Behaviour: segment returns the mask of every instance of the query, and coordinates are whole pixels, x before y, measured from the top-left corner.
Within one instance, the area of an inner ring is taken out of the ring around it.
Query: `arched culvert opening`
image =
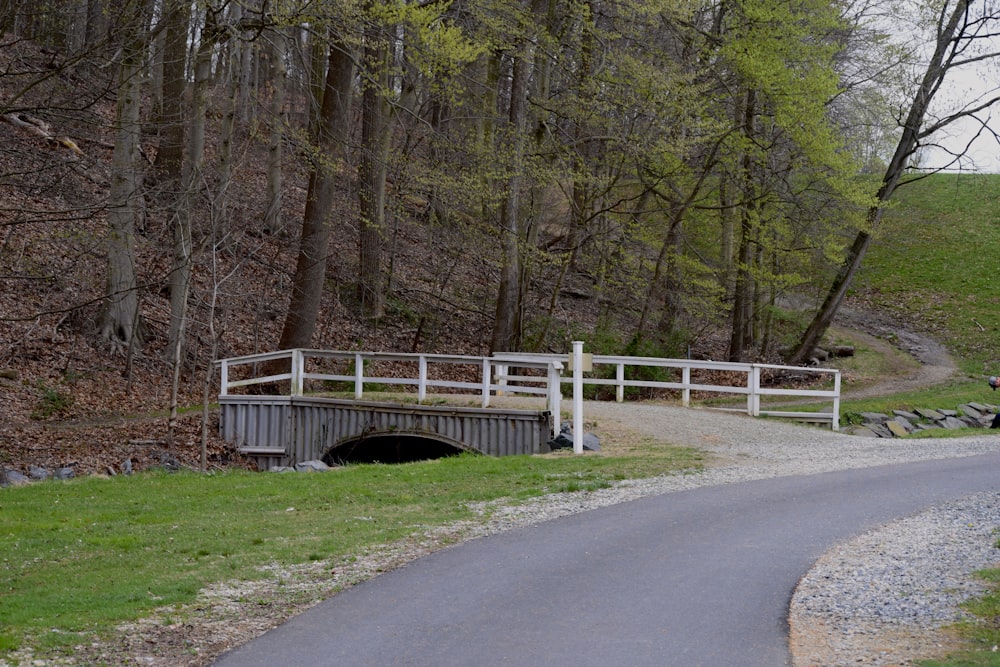
[[[332,448],[323,457],[323,461],[330,465],[340,465],[348,463],[402,463],[443,458],[459,454],[464,450],[457,446],[436,439],[410,434],[381,434],[368,436],[347,441]]]

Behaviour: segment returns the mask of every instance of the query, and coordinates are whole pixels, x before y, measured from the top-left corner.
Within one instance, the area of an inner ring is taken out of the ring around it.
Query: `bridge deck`
[[[448,444],[459,450],[479,452],[494,456],[543,453],[549,451],[547,443],[553,431],[553,415],[547,411],[462,407],[458,406],[381,403],[308,396],[228,396],[220,396],[220,429],[222,437],[256,460],[262,470],[326,457],[334,449],[346,443],[382,436],[404,436],[429,439]]]

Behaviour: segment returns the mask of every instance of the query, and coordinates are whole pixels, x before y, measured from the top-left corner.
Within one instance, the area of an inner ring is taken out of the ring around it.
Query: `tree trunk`
[[[384,315],[384,299],[382,257],[386,234],[385,198],[389,137],[386,125],[387,64],[387,52],[384,40],[375,27],[367,31],[364,62],[369,71],[363,93],[362,142],[359,170],[359,201],[360,213],[358,298],[360,312],[363,317],[376,320]]]
[[[521,224],[519,214],[521,190],[523,175],[524,132],[527,106],[527,85],[530,74],[530,56],[522,56],[515,59],[511,84],[508,132],[511,144],[511,170],[507,179],[505,197],[501,206],[500,223],[502,266],[496,306],[494,327],[490,347],[490,353],[516,350],[520,342],[521,328],[521,252],[520,248]]]
[[[171,275],[170,298],[171,315],[168,342],[168,357],[173,365],[173,377],[168,424],[168,443],[173,446],[177,417],[180,377],[183,364],[183,346],[187,318],[193,255],[192,217],[203,189],[203,169],[205,146],[205,129],[208,101],[207,90],[211,75],[213,52],[216,40],[219,36],[212,11],[208,11],[202,33],[202,39],[195,57],[195,76],[192,90],[191,119],[187,157],[183,169],[180,195],[174,218],[174,267]]]
[[[141,199],[140,178],[137,161],[141,131],[140,122],[140,75],[142,64],[142,40],[136,40],[123,47],[117,82],[116,135],[112,158],[108,220],[109,225],[107,290],[105,308],[101,319],[100,334],[115,345],[126,344],[134,348],[139,344],[139,315],[134,252],[135,220]]]
[[[745,361],[747,350],[752,344],[752,322],[753,318],[752,305],[753,281],[751,266],[754,255],[752,247],[755,222],[755,199],[753,195],[754,179],[753,158],[749,152],[756,132],[756,91],[750,90],[746,93],[741,130],[748,140],[748,146],[744,151],[741,170],[742,192],[740,237],[732,311],[732,324],[728,360],[734,362]]]
[[[340,157],[348,134],[353,76],[353,61],[346,47],[336,44],[331,46],[319,124],[316,138],[316,147],[322,159],[316,161],[312,167],[302,228],[300,244],[290,303],[279,343],[279,349],[289,349],[310,346],[320,308],[325,278],[329,236],[328,218],[333,201]]]
[[[154,122],[160,137],[154,165],[159,173],[159,181],[169,190],[176,190],[180,181],[184,155],[185,113],[184,95],[187,85],[187,69],[188,39],[191,17],[191,3],[184,0],[165,0],[164,6],[166,26],[163,50],[162,108]]]
[[[272,37],[271,66],[270,80],[272,88],[270,130],[268,147],[266,196],[267,206],[264,216],[264,229],[273,234],[281,228],[282,192],[282,175],[283,143],[285,119],[283,114],[286,88],[286,68],[285,64],[286,50],[286,35],[280,28]]]

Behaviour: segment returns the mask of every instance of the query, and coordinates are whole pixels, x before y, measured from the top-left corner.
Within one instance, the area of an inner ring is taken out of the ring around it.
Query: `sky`
[[[948,72],[943,86],[937,93],[931,107],[932,114],[952,113],[966,104],[973,104],[1000,95],[1000,63],[990,60],[971,67],[955,68]],[[983,131],[967,151],[965,147],[982,128],[980,124],[971,119],[956,122],[931,138],[953,152],[967,152],[967,156],[948,168],[989,173],[1000,173],[1000,144],[990,131]],[[944,168],[955,159],[945,151],[929,148],[922,153],[920,167],[925,168]],[[996,103],[993,108],[977,114],[984,120],[989,119],[989,127],[1000,134],[1000,103]],[[984,50],[1000,53],[1000,37],[990,37],[989,41],[977,40]],[[904,41],[922,40],[931,45],[934,37],[924,33],[921,37],[919,29],[914,26],[914,32],[910,32]]]

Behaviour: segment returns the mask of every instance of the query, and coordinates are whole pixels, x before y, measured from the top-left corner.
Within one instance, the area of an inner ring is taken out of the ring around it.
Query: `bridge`
[[[516,376],[490,358],[453,355],[353,352],[297,349],[221,360],[220,429],[222,437],[252,459],[264,470],[317,459],[333,464],[343,462],[398,462],[430,458],[466,451],[496,456],[550,452],[547,442],[558,433],[560,362],[547,360],[521,362]],[[381,389],[394,385],[408,385],[416,389],[412,402],[375,402],[363,400],[366,385],[370,393],[375,385]],[[502,394],[545,396],[544,409],[533,410],[490,407],[490,397]],[[452,399],[480,403],[479,407],[449,404],[426,405],[431,390],[446,390]],[[281,389],[281,395],[233,394],[233,390],[265,387]],[[259,376],[272,362],[281,362],[289,372]],[[354,399],[337,398],[338,390],[354,391]],[[234,372],[243,369],[243,378],[234,378]],[[320,390],[306,393],[309,385]],[[474,382],[463,378],[478,377]]]
[[[627,390],[670,390],[678,394],[684,406],[690,405],[692,392],[744,395],[747,403],[742,407],[719,405],[719,409],[739,410],[753,416],[765,415],[828,423],[837,430],[839,422],[840,377],[839,370],[757,364],[582,354],[582,343],[574,343],[573,355],[503,353],[492,357],[295,349],[219,360],[221,383],[219,399],[221,435],[265,470],[317,459],[333,464],[343,462],[397,462],[433,458],[469,450],[493,456],[549,452],[548,443],[559,431],[563,384],[572,384],[574,451],[582,452],[583,387],[614,388],[616,401],[625,401]],[[832,400],[830,411],[793,411],[765,408],[761,399],[769,396]],[[494,396],[535,396],[539,410],[490,406]],[[393,402],[364,401],[365,390],[384,392],[391,386],[402,386],[407,400]],[[796,387],[808,375],[818,376],[827,386],[818,390]],[[596,371],[602,366],[614,368],[614,376]],[[274,366],[287,370],[269,373]],[[725,385],[715,378],[726,375]]]

